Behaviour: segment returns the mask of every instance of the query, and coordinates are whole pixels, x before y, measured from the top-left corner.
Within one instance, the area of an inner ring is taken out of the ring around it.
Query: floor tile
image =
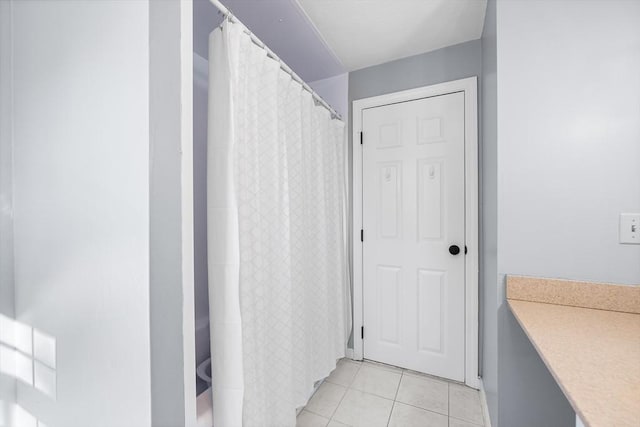
[[[345,387],[331,383],[325,381],[318,389],[306,406],[305,409],[306,410],[325,417],[331,418],[347,389]]]
[[[455,419],[457,418],[451,418],[450,416],[449,421],[449,427],[481,427],[480,425],[471,423],[466,421]]]
[[[343,359],[338,362],[336,369],[330,374],[330,376],[325,380],[329,382],[347,387],[350,385],[359,369],[360,369],[361,363]]]
[[[296,427],[326,427],[330,420],[327,418],[322,417],[316,414],[303,410],[298,416],[296,422]]]
[[[297,427],[386,427],[482,427],[484,422],[479,392],[469,387],[425,374],[371,361],[358,362],[347,359],[343,359],[338,362],[338,366],[318,389],[298,418]]]
[[[445,378],[440,377],[433,375],[428,374],[421,372],[411,370],[407,369],[403,369],[404,374],[409,375],[427,378],[443,382],[449,383],[449,381]]]
[[[383,427],[387,426],[388,419],[394,402],[372,394],[362,392],[357,390],[349,389],[337,409],[333,417],[333,420],[355,427]]]
[[[448,385],[446,382],[430,379],[430,378],[404,374],[401,381],[396,398],[397,401],[441,414],[448,415]]]
[[[398,402],[395,402],[388,426],[391,427],[448,427],[448,417],[444,415],[428,411]]]
[[[379,367],[367,364],[363,364],[352,383],[351,388],[370,393],[392,400],[395,398],[398,387],[402,374],[397,372],[393,372]]]
[[[379,368],[393,372],[402,373],[405,369],[401,368],[383,363],[369,360],[364,360],[362,363],[363,366],[371,366]]]
[[[483,425],[483,418],[482,409],[480,401],[479,392],[471,388],[456,384],[449,384],[449,415],[452,417],[479,425]]]

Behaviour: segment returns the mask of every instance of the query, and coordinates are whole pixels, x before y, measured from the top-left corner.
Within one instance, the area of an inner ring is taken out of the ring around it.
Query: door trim
[[[457,92],[465,92],[465,231],[467,252],[465,261],[465,384],[476,389],[479,387],[478,368],[478,278],[479,274],[478,191],[478,131],[477,76],[353,101],[352,115],[353,119],[353,133],[352,137],[353,153],[352,161],[353,179],[353,206],[352,215],[353,233],[352,237],[353,257],[353,360],[363,360],[363,342],[360,331],[363,326],[363,244],[360,240],[363,226],[363,185],[362,146],[360,142],[360,132],[362,132],[362,114],[365,109]]]

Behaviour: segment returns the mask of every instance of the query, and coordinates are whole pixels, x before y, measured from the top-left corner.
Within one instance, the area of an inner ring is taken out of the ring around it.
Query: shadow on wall
[[[0,313],[0,373],[10,376],[40,391],[54,400],[56,399],[56,342],[55,338],[37,329],[23,323],[14,320]]]
[[[10,404],[6,402],[0,401],[0,427],[9,427],[13,426],[20,427],[48,427],[43,422],[39,420],[32,414],[27,411],[19,405],[15,404]]]

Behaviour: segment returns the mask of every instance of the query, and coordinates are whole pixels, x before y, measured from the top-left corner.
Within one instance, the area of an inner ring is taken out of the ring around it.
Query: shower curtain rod
[[[245,33],[249,35],[253,43],[257,45],[266,51],[268,56],[279,63],[282,70],[291,75],[292,79],[300,83],[303,88],[312,94],[313,99],[326,108],[331,113],[332,117],[342,120],[341,115],[335,111],[332,107],[289,67],[263,42],[225,6],[218,0],[210,0],[211,3],[227,18],[232,22],[241,25],[245,32]]]

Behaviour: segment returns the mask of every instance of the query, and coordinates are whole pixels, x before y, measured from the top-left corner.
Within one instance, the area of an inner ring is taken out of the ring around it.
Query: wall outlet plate
[[[623,244],[640,244],[640,213],[620,213],[619,230],[619,242]]]

